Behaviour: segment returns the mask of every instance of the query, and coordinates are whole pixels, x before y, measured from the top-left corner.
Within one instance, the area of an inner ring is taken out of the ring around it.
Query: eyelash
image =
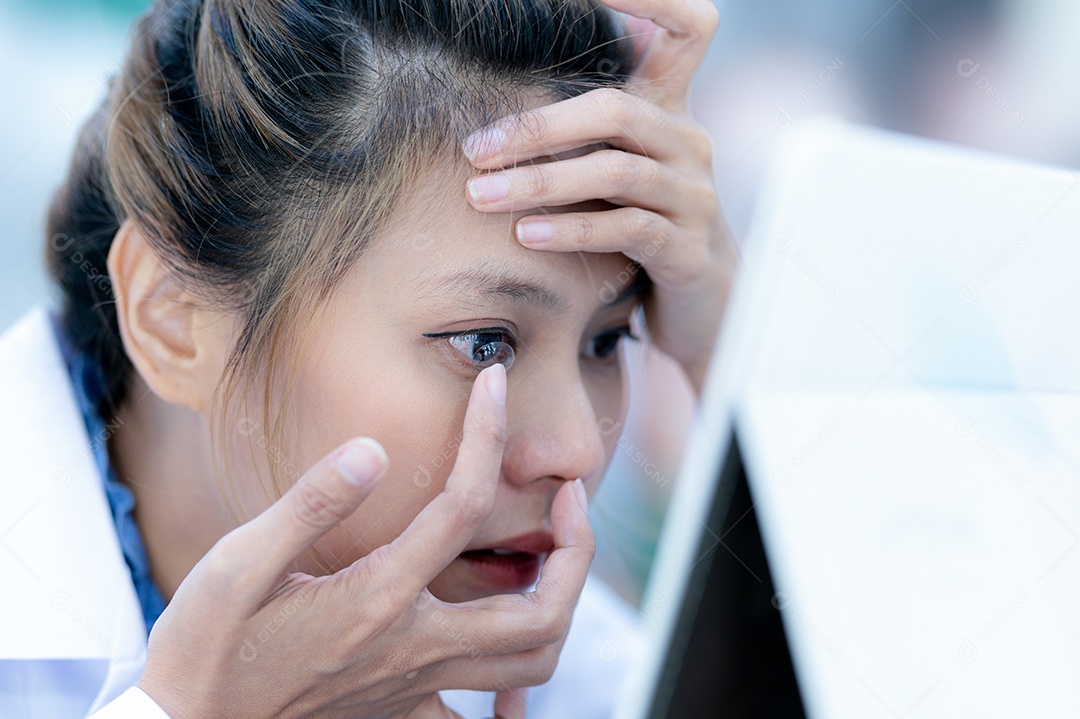
[[[592,339],[589,345],[595,345],[599,340],[606,339],[611,341],[611,345],[608,354],[601,356],[589,357],[607,363],[612,362],[617,357],[616,353],[621,342],[624,338],[629,340],[638,341],[639,337],[635,335],[629,325],[623,325],[603,332]]]
[[[491,327],[460,332],[426,333],[423,336],[434,339],[444,339],[478,371],[486,368],[495,362],[503,362],[508,370],[513,364],[516,351],[520,344],[512,332],[504,327]],[[612,342],[603,356],[587,351],[586,356],[605,364],[613,363],[620,340],[624,337],[635,341],[639,339],[627,324],[601,333],[592,339],[591,344],[595,345],[600,339]],[[477,351],[491,345],[504,345],[495,350],[494,360],[491,356],[477,360]],[[473,347],[470,357],[461,347],[454,344],[454,340],[464,340]]]

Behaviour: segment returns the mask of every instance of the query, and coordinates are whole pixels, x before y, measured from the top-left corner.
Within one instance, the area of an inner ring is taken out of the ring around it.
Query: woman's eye
[[[483,332],[485,333],[468,333],[449,336],[448,341],[453,347],[467,358],[480,370],[497,363],[503,364],[508,370],[511,366],[515,357],[513,346],[507,342],[504,334]]]
[[[586,351],[586,356],[593,359],[606,360],[613,359],[617,353],[620,341],[625,337],[634,340],[638,339],[632,332],[629,326],[623,326],[600,334],[591,341]]]

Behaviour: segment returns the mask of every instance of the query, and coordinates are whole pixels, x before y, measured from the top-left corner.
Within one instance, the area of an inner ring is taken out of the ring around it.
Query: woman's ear
[[[155,394],[170,403],[184,406],[206,415],[210,409],[213,392],[221,376],[231,341],[231,324],[223,314],[211,311],[193,295],[184,289],[132,219],[126,219],[120,227],[111,245],[108,257],[108,268],[113,290],[120,333],[126,352],[140,375]]]

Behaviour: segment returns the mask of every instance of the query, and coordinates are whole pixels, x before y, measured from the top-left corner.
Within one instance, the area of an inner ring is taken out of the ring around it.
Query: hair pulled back
[[[111,417],[126,399],[133,369],[121,343],[106,259],[118,227],[130,217],[178,279],[243,319],[227,370],[233,375],[261,357],[272,367],[290,321],[331,289],[387,221],[403,191],[443,153],[456,148],[469,132],[518,109],[524,92],[562,99],[599,87],[624,84],[631,52],[614,13],[592,0],[158,0],[135,24],[130,49],[98,110],[81,130],[67,180],[53,199],[47,222],[47,264],[62,294],[62,322],[73,344],[100,365],[105,391],[100,413]]]

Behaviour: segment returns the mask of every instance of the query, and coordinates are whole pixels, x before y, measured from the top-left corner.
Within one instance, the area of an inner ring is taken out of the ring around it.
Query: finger
[[[633,205],[674,216],[683,216],[699,203],[711,187],[654,160],[619,150],[600,150],[584,156],[505,170],[499,173],[482,175],[469,181],[468,200],[473,209],[489,212],[521,212],[543,207],[556,207],[594,200],[604,200],[616,205]]]
[[[406,715],[405,719],[463,719],[460,714],[448,708],[442,701],[440,696],[436,693],[432,693],[422,702],[415,707]]]
[[[412,596],[424,589],[436,575],[461,553],[493,508],[506,438],[506,377],[504,365],[496,364],[481,372],[474,383],[464,421],[463,439],[458,449],[456,460],[443,491],[425,507],[399,537],[386,547],[383,564],[395,573],[390,582]]]
[[[587,515],[583,484],[578,480],[561,488],[553,502],[552,519],[555,548],[544,565],[536,589],[528,594],[501,594],[461,603],[448,603],[432,598],[418,606],[421,631],[429,635],[421,644],[431,648],[424,658],[424,664],[440,667],[438,675],[441,686],[457,686],[460,681],[470,679],[470,669],[487,658],[497,659],[562,645],[570,626],[574,610],[595,552],[595,543]],[[487,690],[529,684],[529,664],[524,664],[517,674],[507,673],[502,686],[488,686]],[[455,642],[446,641],[447,633],[459,639]]]
[[[650,20],[629,16],[625,26],[625,36],[630,39],[633,47],[632,61],[634,68],[639,65],[656,32],[661,31],[660,27]]]
[[[515,230],[519,241],[530,249],[564,252],[620,252],[641,265],[656,285],[673,287],[695,278],[702,269],[709,266],[711,251],[706,242],[696,242],[690,238],[680,239],[680,230],[673,222],[660,214],[637,207],[626,207],[605,211],[526,216],[518,220]]]
[[[536,603],[542,606],[569,607],[569,614],[565,616],[567,630],[575,606],[583,588],[595,553],[595,540],[587,512],[587,497],[582,479],[577,479],[559,489],[553,502],[551,513],[554,543],[555,547],[545,562],[536,586],[531,595]]]
[[[677,111],[685,110],[691,79],[701,65],[719,23],[719,12],[711,0],[602,0],[608,7],[635,17],[652,21],[661,28],[652,38],[630,80],[630,86],[666,109]]]
[[[504,691],[506,687],[532,687],[547,683],[555,672],[565,641],[561,640],[554,644],[513,654],[499,656],[461,657],[443,661],[432,674],[433,686],[451,686],[474,691]]]
[[[556,644],[564,639],[569,628],[575,606],[582,590],[595,552],[595,540],[588,520],[584,487],[579,479],[560,488],[554,500],[551,513],[555,548],[545,562],[535,589],[527,594],[501,594],[457,604],[445,604],[441,607],[442,615],[468,642],[473,655],[477,657],[502,654],[511,654]],[[446,653],[446,659],[459,653]],[[512,686],[521,685],[516,682],[507,682]]]
[[[600,88],[577,96],[504,118],[468,137],[463,144],[464,153],[477,168],[496,169],[537,158],[549,156],[600,143],[664,161],[691,155],[711,153],[711,141],[701,127],[684,118],[665,111],[647,99],[615,88]]]
[[[527,687],[499,691],[496,695],[494,706],[494,719],[526,719],[526,705]]]
[[[221,553],[228,556],[227,563],[235,563],[234,571],[250,578],[254,582],[244,587],[259,603],[276,588],[291,562],[341,521],[351,515],[372,491],[386,470],[388,459],[381,445],[371,438],[359,438],[342,445],[320,460],[282,497],[257,517],[233,531],[219,543]]]

